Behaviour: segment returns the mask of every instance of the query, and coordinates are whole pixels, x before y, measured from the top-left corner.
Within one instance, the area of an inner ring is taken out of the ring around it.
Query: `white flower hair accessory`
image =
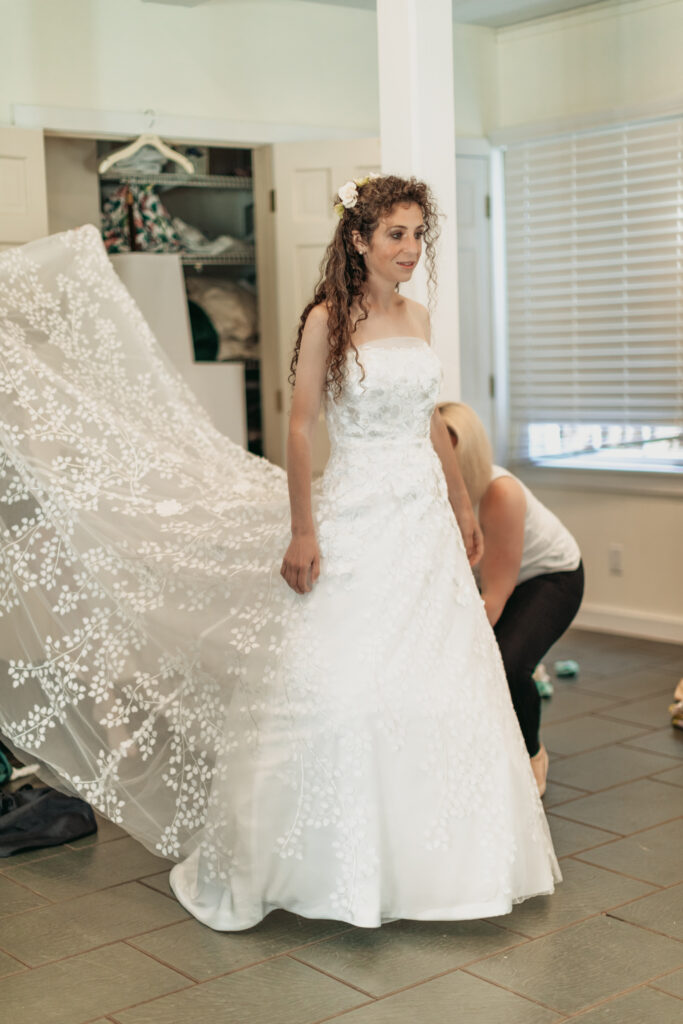
[[[340,201],[335,205],[334,209],[341,220],[345,209],[353,208],[357,204],[359,189],[368,182],[373,179],[380,177],[378,173],[370,172],[367,176],[350,180],[340,187],[337,194]]]

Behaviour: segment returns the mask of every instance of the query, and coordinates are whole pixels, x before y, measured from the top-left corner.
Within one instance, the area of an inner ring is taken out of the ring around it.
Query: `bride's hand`
[[[320,555],[317,541],[313,533],[292,538],[284,557],[281,569],[281,574],[289,586],[299,594],[303,594],[311,591],[320,574]]]
[[[467,555],[470,566],[473,567],[481,560],[484,552],[484,541],[482,532],[476,517],[470,507],[468,508],[462,508],[457,515],[458,524],[461,532]]]

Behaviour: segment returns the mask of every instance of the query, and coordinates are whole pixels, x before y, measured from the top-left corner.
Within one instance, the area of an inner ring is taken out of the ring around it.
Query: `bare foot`
[[[537,754],[530,758],[532,768],[536,781],[540,797],[544,795],[546,789],[549,760],[548,754],[545,747],[542,743]]]

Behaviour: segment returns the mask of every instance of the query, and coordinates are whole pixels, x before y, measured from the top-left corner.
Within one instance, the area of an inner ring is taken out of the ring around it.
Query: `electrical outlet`
[[[610,575],[623,575],[623,545],[618,543],[610,543],[608,550],[608,566]]]

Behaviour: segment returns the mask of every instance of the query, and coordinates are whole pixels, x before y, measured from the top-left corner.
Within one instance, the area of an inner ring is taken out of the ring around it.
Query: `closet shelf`
[[[219,265],[230,266],[251,265],[255,264],[255,249],[252,247],[240,247],[242,248],[218,255],[202,255],[200,252],[195,254],[184,252],[180,254],[180,260],[183,265],[195,266],[214,266]]]
[[[189,175],[184,173],[162,173],[152,174],[141,172],[112,170],[100,175],[100,180],[104,182],[126,182],[132,184],[145,184],[170,187],[187,187],[253,191],[252,177],[202,174]]]

